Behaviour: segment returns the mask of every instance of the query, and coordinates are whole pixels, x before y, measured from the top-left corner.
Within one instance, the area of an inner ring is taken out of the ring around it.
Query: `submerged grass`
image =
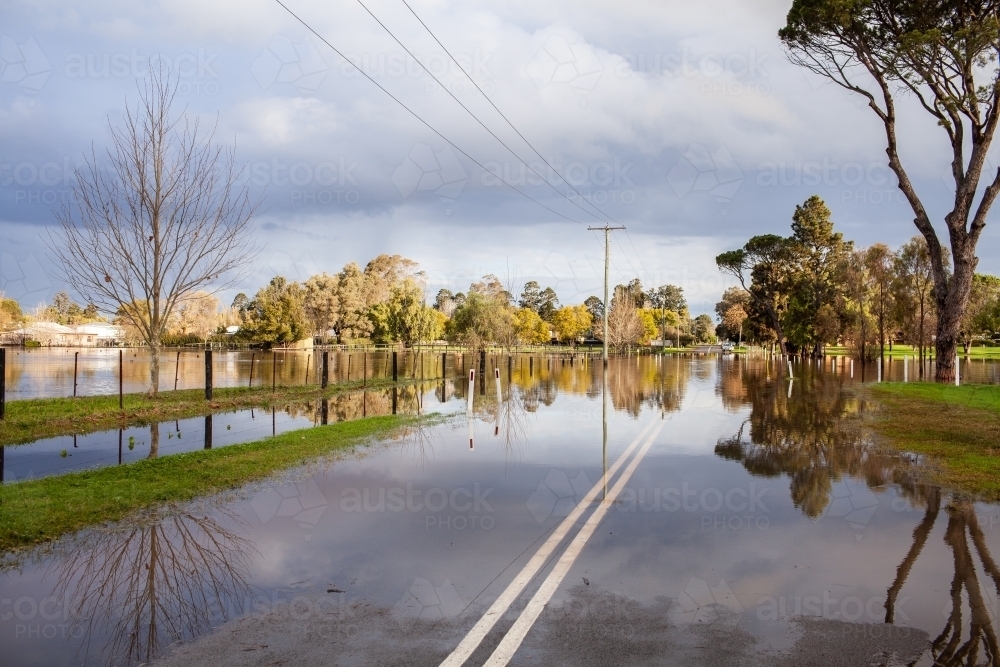
[[[325,391],[316,386],[279,386],[273,391],[268,387],[216,388],[211,401],[206,401],[203,389],[160,392],[156,399],[143,394],[127,394],[124,398],[124,410],[119,409],[118,395],[19,400],[6,403],[6,417],[0,421],[0,446],[20,444],[43,438],[143,425],[159,421],[175,420],[240,409],[278,407],[326,398],[342,393],[362,389],[361,380],[330,385]],[[366,387],[373,389],[392,387],[393,383],[387,379],[369,379]]]
[[[396,415],[373,417],[290,432],[255,442],[211,450],[202,450],[142,461],[122,466],[110,467],[15,483],[0,485],[0,553],[8,553],[50,541],[84,528],[122,519],[135,512],[169,503],[180,502],[237,488],[265,478],[277,471],[294,467],[317,457],[380,437],[388,437],[403,427],[415,425],[428,418]]]
[[[878,416],[872,423],[873,429],[898,449],[926,455],[932,464],[930,475],[935,482],[989,501],[1000,501],[1000,387],[993,385],[964,385],[959,387],[930,383],[884,383],[864,389],[882,406]]]

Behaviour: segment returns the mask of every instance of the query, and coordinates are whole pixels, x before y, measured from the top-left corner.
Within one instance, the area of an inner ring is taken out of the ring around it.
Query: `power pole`
[[[605,238],[605,255],[604,278],[604,306],[603,329],[603,363],[606,368],[608,364],[608,335],[609,299],[609,233],[614,230],[624,230],[625,226],[610,226],[606,225],[602,227],[588,227],[588,231],[603,231]]]

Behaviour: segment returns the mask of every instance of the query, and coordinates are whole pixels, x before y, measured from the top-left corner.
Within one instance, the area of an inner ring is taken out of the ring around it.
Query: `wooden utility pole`
[[[606,225],[602,227],[588,227],[587,229],[591,231],[603,231],[605,238],[604,288],[603,329],[603,362],[606,367],[608,364],[608,321],[610,305],[609,304],[609,265],[610,261],[609,244],[609,232],[616,230],[624,230],[625,226],[612,226]]]

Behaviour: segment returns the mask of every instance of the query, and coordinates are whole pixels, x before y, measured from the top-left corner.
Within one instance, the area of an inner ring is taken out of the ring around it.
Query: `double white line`
[[[648,436],[642,447],[569,545],[519,617],[486,663],[486,667],[501,667],[507,664],[514,654],[610,507],[627,483],[666,423],[654,419],[644,427],[602,478],[560,524],[448,657],[441,663],[441,667],[461,667],[549,559],[552,554],[589,506],[594,502],[606,487],[608,481],[628,459],[644,437]]]

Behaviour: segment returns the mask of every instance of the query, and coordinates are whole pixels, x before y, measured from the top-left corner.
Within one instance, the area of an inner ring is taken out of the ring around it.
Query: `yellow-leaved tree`
[[[552,316],[552,324],[560,341],[569,342],[574,346],[578,338],[589,332],[593,322],[593,317],[585,305],[577,305],[575,306],[565,306],[555,311]]]

